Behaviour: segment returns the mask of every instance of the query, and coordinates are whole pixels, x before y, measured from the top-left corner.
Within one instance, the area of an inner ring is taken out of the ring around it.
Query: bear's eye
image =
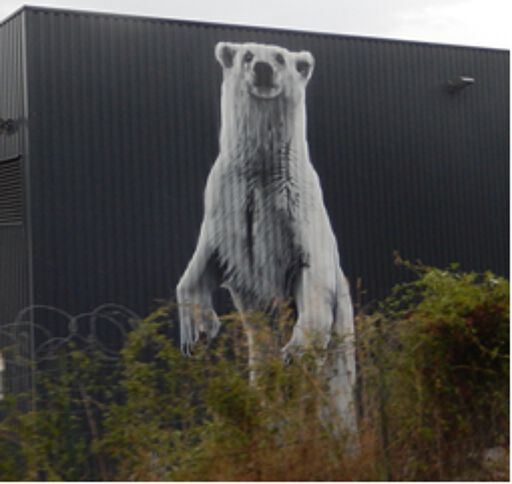
[[[275,55],[275,58],[276,62],[281,65],[285,65],[285,60],[283,55],[279,53]]]
[[[243,58],[243,62],[247,63],[251,62],[254,57],[254,55],[251,51],[248,51],[244,54]]]

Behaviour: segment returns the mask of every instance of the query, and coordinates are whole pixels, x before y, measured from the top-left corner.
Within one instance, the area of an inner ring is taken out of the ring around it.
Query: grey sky
[[[184,19],[193,19],[226,23],[258,25],[306,30],[458,44],[504,48],[511,49],[510,22],[510,0],[255,0],[60,0],[0,0],[0,19],[6,17],[24,3],[49,6]]]

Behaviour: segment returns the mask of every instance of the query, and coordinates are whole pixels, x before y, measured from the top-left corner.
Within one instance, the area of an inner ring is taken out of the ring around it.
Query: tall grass
[[[121,480],[445,480],[455,479],[476,480],[508,478],[509,360],[509,282],[490,273],[477,274],[417,266],[402,262],[418,275],[415,281],[396,287],[390,297],[370,309],[361,309],[356,319],[358,380],[355,392],[359,419],[358,446],[354,451],[353,438],[334,432],[332,422],[322,418],[326,384],[317,368],[318,355],[311,350],[290,364],[284,364],[277,350],[293,324],[287,311],[271,324],[259,316],[260,338],[267,343],[268,353],[259,364],[257,384],[250,385],[246,342],[237,315],[226,318],[221,336],[214,341],[201,341],[191,358],[184,358],[168,337],[170,320],[166,307],[143,319],[128,336],[118,361],[103,360],[101,353],[69,345],[54,365],[39,369],[37,407],[27,412],[13,397],[2,402],[0,426],[0,479]],[[490,448],[505,449],[490,465],[484,458]]]

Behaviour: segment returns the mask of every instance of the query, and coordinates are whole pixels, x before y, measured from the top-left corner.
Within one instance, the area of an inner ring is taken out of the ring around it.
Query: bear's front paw
[[[300,359],[304,352],[304,342],[300,338],[296,337],[295,332],[294,334],[288,343],[281,349],[281,353],[283,361],[288,365],[292,363],[295,358]]]
[[[181,344],[182,350],[186,355],[190,355],[192,346],[198,341],[201,333],[205,333],[210,340],[218,334],[221,324],[216,312],[212,308],[205,309],[198,305],[188,304],[182,304],[179,309],[180,316],[181,340]]]
[[[291,339],[281,350],[283,360],[285,364],[289,364],[306,356],[308,361],[309,360],[313,359],[318,366],[322,366],[325,362],[327,355],[328,337],[317,332],[310,331],[306,333],[300,328],[296,326]]]
[[[213,309],[204,312],[203,317],[204,324],[202,325],[201,330],[205,332],[210,339],[215,338],[219,331],[221,324],[217,314]]]

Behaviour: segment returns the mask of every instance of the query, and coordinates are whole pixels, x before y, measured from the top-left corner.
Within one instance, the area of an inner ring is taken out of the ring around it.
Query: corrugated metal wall
[[[29,247],[28,226],[25,198],[27,194],[26,185],[26,167],[28,160],[26,146],[26,98],[24,76],[25,65],[23,27],[24,13],[20,12],[0,25],[0,118],[13,120],[15,129],[0,133],[0,211],[2,215],[0,219],[0,349],[6,363],[5,392],[15,392],[26,391],[30,386],[30,372],[27,366],[20,362],[19,356],[26,358],[31,356],[33,336],[30,326],[6,326],[14,321],[19,311],[30,304]],[[29,312],[25,320],[30,317]]]
[[[21,13],[0,25],[0,118],[15,120],[16,131],[0,133],[0,162],[4,169],[0,170],[4,176],[0,183],[1,195],[9,198],[3,205],[6,217],[1,217],[0,230],[0,325],[12,322],[19,310],[28,305],[29,301],[28,274],[28,250],[25,224],[21,218],[20,189],[24,189],[24,180],[19,176],[24,174],[25,152],[25,123],[24,112],[25,106],[23,72],[23,14]]]
[[[508,274],[509,255],[508,157],[509,131],[508,52],[356,38],[275,31],[32,9],[27,11],[34,243],[35,300],[78,312],[108,301],[120,302],[144,313],[156,298],[169,298],[194,249],[201,220],[204,183],[218,150],[221,70],[213,56],[214,45],[221,40],[275,43],[294,50],[309,49],[316,58],[316,69],[308,89],[308,133],[312,159],[323,185],[325,200],[339,243],[343,267],[353,286],[359,276],[368,292],[366,299],[382,296],[403,274],[393,266],[392,253],[397,249],[405,257],[443,266],[457,260],[464,268]],[[462,74],[476,78],[475,85],[452,95],[446,89],[448,79]]]

